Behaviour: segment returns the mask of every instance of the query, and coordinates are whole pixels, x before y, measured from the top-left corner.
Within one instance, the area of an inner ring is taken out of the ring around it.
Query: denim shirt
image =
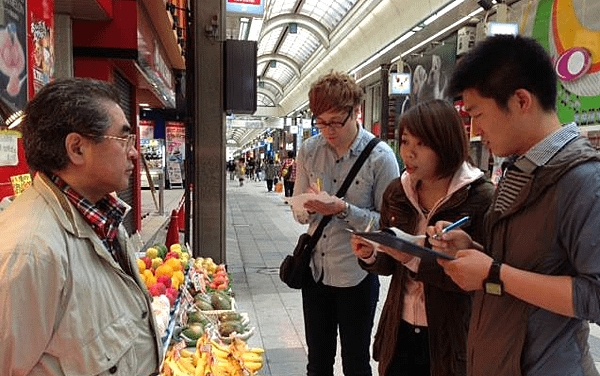
[[[342,220],[335,215],[325,228],[312,256],[311,265],[313,277],[316,281],[322,280],[325,285],[340,287],[349,287],[357,285],[368,274],[359,265],[350,245],[350,232],[346,229],[364,230],[372,217],[374,221],[374,229],[378,227],[380,210],[384,190],[392,180],[399,176],[399,168],[395,154],[385,142],[380,142],[371,152],[346,193],[345,200],[348,204],[348,215]],[[321,179],[321,189],[334,196],[362,151],[374,136],[361,127],[356,138],[346,153],[338,159],[335,151],[320,134],[312,137],[303,143],[297,158],[297,173],[294,191],[294,195],[306,193],[311,183],[317,184],[317,179]],[[323,216],[315,214],[309,217],[309,233],[313,233]]]

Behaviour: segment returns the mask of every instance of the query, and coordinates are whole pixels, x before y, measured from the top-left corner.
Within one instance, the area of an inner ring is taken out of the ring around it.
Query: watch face
[[[498,296],[502,295],[502,286],[499,284],[491,282],[486,282],[485,285],[485,292],[488,294],[496,295]]]

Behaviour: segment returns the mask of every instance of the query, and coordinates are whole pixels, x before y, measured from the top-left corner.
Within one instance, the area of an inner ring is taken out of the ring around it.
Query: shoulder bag
[[[312,235],[305,233],[301,234],[292,255],[287,255],[281,264],[279,274],[281,280],[291,288],[300,289],[307,284],[312,277],[310,270],[310,261],[313,250],[322,234],[323,230],[332,218],[332,215],[323,217]],[[336,194],[337,197],[343,197],[358,172],[367,158],[371,151],[381,140],[377,138],[373,138],[367,145],[358,158],[352,167],[342,185]]]

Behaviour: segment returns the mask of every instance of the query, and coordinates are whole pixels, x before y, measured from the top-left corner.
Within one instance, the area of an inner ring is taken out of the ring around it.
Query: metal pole
[[[389,109],[389,95],[388,91],[389,87],[389,74],[390,64],[382,64],[381,67],[381,114],[380,118],[381,126],[381,140],[387,141],[388,137]]]
[[[159,215],[163,216],[164,214],[164,196],[165,178],[164,174],[161,170],[158,175],[159,185]]]

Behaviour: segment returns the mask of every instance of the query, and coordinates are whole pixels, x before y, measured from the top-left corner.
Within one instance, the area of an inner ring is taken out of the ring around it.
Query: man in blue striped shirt
[[[557,82],[551,59],[543,48],[533,39],[516,36],[496,36],[483,41],[460,60],[449,85],[453,93],[461,96],[472,119],[472,127],[494,154],[504,157],[516,155],[516,161],[509,166],[498,188],[497,196],[486,216],[486,242],[482,245],[472,243],[461,230],[447,233],[441,242],[432,241],[436,247],[460,249],[456,254],[456,260],[441,263],[450,277],[465,290],[474,292],[473,308],[468,341],[468,375],[544,375],[599,375],[589,352],[588,340],[589,332],[588,321],[600,322],[600,246],[598,232],[600,223],[600,156],[585,138],[579,136],[575,123],[562,126],[556,112]]]

